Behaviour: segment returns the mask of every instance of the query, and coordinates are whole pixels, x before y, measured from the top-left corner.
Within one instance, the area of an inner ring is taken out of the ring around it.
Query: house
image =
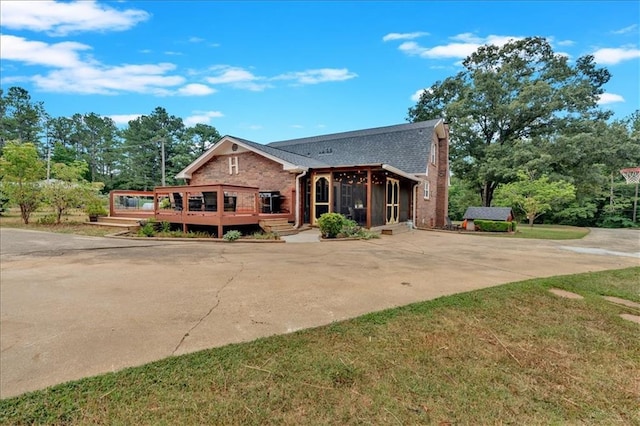
[[[179,173],[176,177],[184,180],[189,187],[216,184],[222,184],[259,189],[260,213],[285,215],[296,227],[305,224],[314,225],[323,213],[336,212],[343,214],[367,228],[410,221],[418,227],[443,227],[447,216],[449,173],[448,152],[449,146],[448,125],[441,119],[261,144],[234,136],[225,136]]]
[[[508,207],[469,207],[462,218],[466,221],[466,229],[474,232],[475,228],[474,220],[508,221],[509,222],[513,221],[514,217],[512,209]]]

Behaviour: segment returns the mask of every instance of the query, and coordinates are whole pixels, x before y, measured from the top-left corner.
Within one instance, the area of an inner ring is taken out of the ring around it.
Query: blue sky
[[[156,1],[82,2],[4,1],[0,5],[1,40],[0,47],[2,89],[20,85],[29,91],[34,101],[43,101],[48,112],[54,117],[93,112],[114,118],[120,125],[161,105],[171,114],[182,118],[187,126],[202,123],[215,126],[221,134],[229,134],[264,143],[279,140],[403,123],[418,91],[461,70],[460,61],[483,43],[502,44],[513,37],[542,36],[549,40],[557,53],[567,54],[572,60],[587,54],[594,55],[598,64],[607,67],[613,75],[601,100],[602,107],[613,111],[621,119],[639,108],[640,54],[640,1],[560,1],[338,2],[270,2]]]

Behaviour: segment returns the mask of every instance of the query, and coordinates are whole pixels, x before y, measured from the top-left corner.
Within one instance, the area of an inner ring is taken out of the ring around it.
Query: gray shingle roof
[[[318,168],[327,167],[327,164],[312,158],[303,156],[298,154],[275,148],[268,145],[264,145],[234,136],[230,136],[232,138],[250,146],[255,149],[263,152],[295,165],[307,168]]]
[[[485,220],[506,221],[509,217],[509,215],[513,216],[511,208],[507,207],[469,207],[464,214],[463,219],[469,219],[473,220],[478,219]]]
[[[256,144],[252,146],[258,149],[262,148],[266,152],[290,162],[301,165],[300,161],[307,160],[305,167],[316,167],[387,164],[408,173],[419,174],[424,173],[429,156],[434,128],[440,119],[362,130],[275,142],[265,145]],[[284,158],[285,153],[296,155],[289,160]]]

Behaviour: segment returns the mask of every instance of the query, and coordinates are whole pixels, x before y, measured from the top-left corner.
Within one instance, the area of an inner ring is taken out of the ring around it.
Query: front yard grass
[[[555,240],[580,239],[587,235],[589,232],[589,228],[584,228],[572,226],[554,225],[535,225],[532,227],[526,224],[518,224],[517,229],[515,233],[497,232],[481,232],[469,233],[472,235],[489,236],[493,237],[510,238],[544,239]]]
[[[0,424],[457,424],[640,424],[638,376],[640,363],[640,342],[637,325],[619,317],[623,313],[639,314],[637,309],[618,306],[603,299],[603,294],[640,302],[638,287],[640,267],[621,270],[530,280],[418,303],[316,328],[166,359],[139,367],[85,379],[0,401]],[[563,299],[547,291],[554,287],[581,294],[582,300]]]

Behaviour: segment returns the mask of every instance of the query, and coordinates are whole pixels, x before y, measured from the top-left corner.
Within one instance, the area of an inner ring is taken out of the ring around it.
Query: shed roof
[[[509,219],[510,215],[513,219],[513,213],[511,208],[507,207],[469,207],[464,214],[463,219],[467,219],[476,220],[474,219],[486,220],[505,221]]]

